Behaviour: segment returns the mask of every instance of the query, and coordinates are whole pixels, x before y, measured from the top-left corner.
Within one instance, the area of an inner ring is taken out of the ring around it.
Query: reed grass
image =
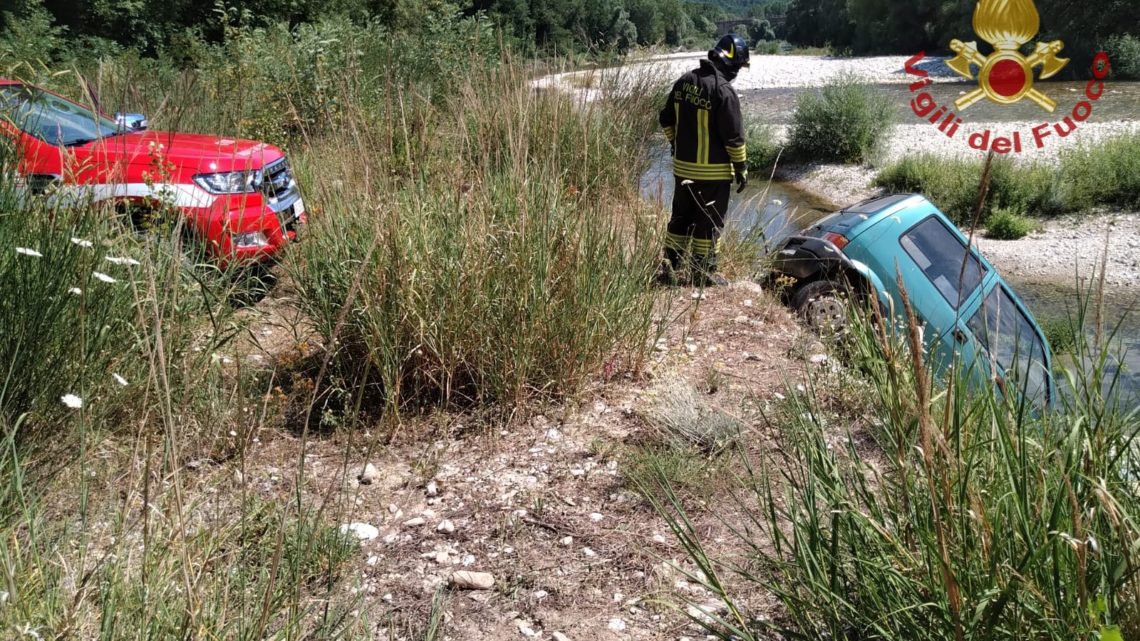
[[[933,375],[913,318],[898,331],[885,323],[859,325],[848,344],[852,363],[870,382],[873,400],[866,415],[844,419],[828,412],[821,398],[832,392],[813,386],[788,398],[782,410],[759,418],[780,431],[782,447],[759,463],[741,456],[742,475],[732,501],[747,514],[743,522],[728,523],[750,562],[730,561],[704,542],[683,501],[669,489],[665,470],[643,491],[667,521],[698,571],[691,577],[726,602],[727,614],[704,624],[718,638],[758,639],[771,637],[888,639],[1129,638],[1134,635],[1138,597],[1133,558],[1137,539],[1135,477],[1140,416],[1133,402],[1121,400],[1111,365],[1110,331],[1095,336],[1078,329],[1080,355],[1064,372],[1068,392],[1054,413],[1035,413],[990,385],[979,387],[962,365],[942,381]],[[774,619],[754,609],[750,596],[770,592],[782,606]],[[1096,304],[1086,301],[1077,322],[1084,322]]]

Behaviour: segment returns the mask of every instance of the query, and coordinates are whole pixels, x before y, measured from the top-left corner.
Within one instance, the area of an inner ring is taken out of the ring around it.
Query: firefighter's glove
[[[735,181],[738,186],[736,193],[740,193],[747,187],[748,181],[748,176],[747,165],[744,163],[733,163],[735,177]]]

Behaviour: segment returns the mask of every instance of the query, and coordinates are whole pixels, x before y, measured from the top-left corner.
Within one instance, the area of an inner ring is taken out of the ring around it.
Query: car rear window
[[[900,243],[905,251],[951,306],[956,310],[977,288],[986,274],[986,269],[978,259],[954,233],[937,217],[931,216],[913,227],[900,238]]]
[[[1003,286],[997,286],[987,295],[982,305],[966,324],[993,361],[1002,377],[1016,377],[1017,384],[1029,400],[1039,405],[1047,404],[1049,400],[1049,374],[1046,362],[1044,341],[1035,327],[1015,303]]]

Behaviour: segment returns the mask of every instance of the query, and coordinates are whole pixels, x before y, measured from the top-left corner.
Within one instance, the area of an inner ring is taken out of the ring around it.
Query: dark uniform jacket
[[[715,67],[709,60],[702,60],[699,68],[685,74],[675,83],[659,119],[667,137],[675,145],[674,174],[679,177],[696,181],[733,181],[734,175],[732,163],[742,163],[746,161],[744,129],[738,97],[730,82]]]

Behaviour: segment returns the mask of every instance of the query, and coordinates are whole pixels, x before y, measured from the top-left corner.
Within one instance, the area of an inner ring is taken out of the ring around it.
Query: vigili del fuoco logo
[[[916,95],[910,102],[913,114],[933,125],[947,137],[956,138],[964,121],[959,114],[984,99],[1000,105],[1013,105],[1025,100],[1031,101],[1050,114],[1055,114],[1058,102],[1035,86],[1035,79],[1048,79],[1064,69],[1070,60],[1059,56],[1064,47],[1063,41],[1037,42],[1031,55],[1022,54],[1023,48],[1034,40],[1040,29],[1040,16],[1033,0],[980,0],[975,9],[972,24],[977,35],[992,46],[993,52],[987,56],[980,52],[976,41],[951,40],[950,47],[957,55],[946,63],[954,72],[967,79],[977,81],[978,87],[954,100],[954,109],[941,105],[924,89],[932,84],[929,73],[917,66],[926,57],[923,51],[906,61],[905,72],[920,79],[909,86]],[[1094,58],[1091,70],[1093,77],[1088,83],[1083,96],[1070,113],[1057,120],[1040,124],[1027,132],[1015,131],[1007,136],[999,136],[988,129],[971,134],[966,142],[975,149],[1003,154],[1022,152],[1029,143],[1042,150],[1050,137],[1066,138],[1092,115],[1095,103],[1104,95],[1104,81],[1110,70],[1108,55],[1102,52]]]

